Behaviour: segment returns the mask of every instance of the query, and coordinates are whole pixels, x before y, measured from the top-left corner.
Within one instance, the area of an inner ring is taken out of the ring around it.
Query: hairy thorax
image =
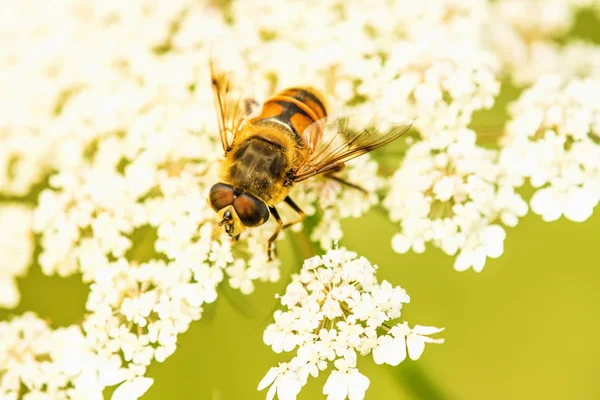
[[[284,185],[285,176],[290,167],[288,151],[282,144],[267,135],[263,134],[249,136],[243,140],[228,153],[222,171],[222,181],[249,192],[269,205],[274,205],[286,198],[290,188]]]

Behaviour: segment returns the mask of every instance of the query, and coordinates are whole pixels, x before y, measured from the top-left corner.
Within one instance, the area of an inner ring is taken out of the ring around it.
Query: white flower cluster
[[[218,11],[200,3],[176,2],[166,4],[149,1],[124,7],[98,2],[81,5],[77,2],[49,6],[48,13],[56,7],[55,19],[29,20],[31,30],[15,25],[34,3],[12,10],[5,29],[19,40],[3,63],[11,64],[8,81],[15,82],[30,53],[55,43],[65,50],[45,53],[33,70],[23,70],[41,79],[48,96],[38,98],[35,108],[30,103],[33,92],[16,86],[7,92],[15,95],[13,119],[3,120],[0,138],[11,145],[0,150],[0,184],[9,195],[24,195],[50,171],[49,188],[40,193],[32,229],[40,235],[42,250],[38,259],[44,273],[66,276],[79,272],[91,287],[82,328],[89,351],[120,359],[129,381],[117,392],[124,393],[142,377],[152,360],[163,361],[176,350],[177,335],[187,330],[191,322],[201,318],[203,304],[217,299],[217,287],[226,276],[230,285],[247,294],[254,290],[254,281],[276,281],[280,278],[279,261],[267,262],[266,241],[275,226],[274,220],[262,228],[247,231],[234,246],[215,223],[215,212],[207,204],[207,192],[218,179],[222,150],[217,138],[217,126],[209,80],[208,61],[210,39],[229,30]],[[304,184],[295,191],[308,215],[322,214],[311,237],[325,246],[341,237],[339,219],[362,215],[377,198],[321,178]],[[32,234],[31,210],[27,218],[11,208],[1,215],[2,234],[10,235],[10,251],[19,251],[20,260],[4,251],[2,273],[6,305],[15,305],[19,298],[13,281],[30,263]],[[376,163],[364,158],[348,165],[342,175],[373,193],[382,183],[376,177]],[[23,131],[32,133],[26,139],[16,139]],[[91,360],[88,368],[103,368]],[[189,37],[201,38],[191,45]],[[172,31],[173,21],[178,21],[178,28]]]
[[[593,43],[568,40],[561,44],[556,40],[564,37],[573,26],[578,12],[582,9],[595,8],[600,16],[600,3],[596,0],[544,0],[499,0],[492,5],[494,18],[490,21],[489,38],[491,46],[503,63],[505,71],[517,85],[531,85],[541,76],[547,74],[560,74],[566,78],[589,76],[600,76],[599,51]]]
[[[5,308],[13,308],[17,306],[20,300],[20,296],[15,278],[25,275],[32,261],[34,246],[34,239],[31,231],[32,221],[32,209],[27,206],[15,203],[0,203],[0,307]]]
[[[456,139],[460,135],[461,129],[469,124],[474,111],[491,108],[494,103],[495,96],[499,93],[500,85],[495,76],[495,60],[494,55],[474,46],[471,42],[449,41],[442,36],[437,40],[426,39],[417,42],[400,43],[390,52],[390,56],[378,81],[384,89],[378,107],[382,107],[386,114],[393,115],[407,114],[416,117],[415,126],[424,138],[435,137],[442,146]]]
[[[45,274],[57,273],[63,276],[78,272],[83,273],[83,280],[91,284],[82,328],[92,350],[121,356],[126,368],[141,377],[152,360],[163,361],[176,350],[177,336],[186,331],[192,321],[200,319],[203,304],[213,302],[217,297],[217,287],[228,271],[242,263],[248,282],[235,282],[236,276],[232,273],[231,284],[245,285],[246,292],[252,291],[252,280],[277,280],[279,276],[278,262],[267,263],[264,232],[255,233],[254,240],[248,240],[248,248],[240,248],[240,255],[246,252],[251,256],[234,260],[230,241],[214,222],[214,214],[206,200],[209,188],[216,181],[219,164],[216,157],[220,144],[209,137],[181,132],[158,122],[165,112],[158,106],[148,115],[140,117],[139,125],[133,125],[127,134],[108,135],[98,140],[87,164],[76,170],[61,171],[50,178],[51,189],[43,191],[35,215],[35,230],[41,234],[42,251],[38,259]],[[180,114],[170,113],[167,120],[179,121]]]
[[[172,20],[187,4],[180,2],[166,3],[143,1],[123,6],[94,1],[85,4],[75,1],[51,1],[40,3],[34,0],[27,0],[14,5],[3,5],[0,15],[0,39],[3,50],[0,59],[2,74],[0,89],[4,95],[0,101],[0,190],[12,194],[23,195],[55,168],[76,168],[80,151],[97,136],[119,130],[125,130],[149,100],[167,93],[152,93],[152,88],[140,84],[139,67],[156,73],[157,62],[149,50],[163,41],[169,30]],[[146,75],[145,79],[161,77],[158,73],[154,76]]]
[[[513,227],[527,211],[527,204],[515,190],[520,181],[505,173],[498,163],[498,152],[477,146],[474,142],[475,134],[465,129],[460,140],[439,151],[429,140],[418,142],[409,148],[401,166],[392,177],[388,194],[384,201],[384,206],[389,209],[391,220],[400,222],[401,232],[393,236],[392,247],[396,252],[405,253],[411,249],[418,253],[423,253],[429,241],[450,256],[458,253],[454,265],[455,269],[462,271],[471,267],[478,272],[483,269],[487,257],[496,258],[503,254],[503,244],[506,234],[500,223]]]
[[[564,215],[575,221],[586,220],[600,199],[600,59],[598,47],[585,42],[558,42],[572,27],[577,9],[599,7],[598,0],[549,1],[475,0],[380,1],[374,6],[359,0],[341,2],[303,1],[234,1],[225,13],[211,1],[180,0],[176,1],[140,0],[131,2],[23,0],[0,9],[0,201],[0,307],[14,307],[20,299],[14,279],[24,274],[32,260],[34,232],[40,236],[39,263],[44,273],[65,276],[80,272],[91,288],[82,325],[52,330],[46,323],[30,314],[0,324],[0,397],[33,399],[42,397],[99,399],[104,388],[118,384],[114,399],[138,398],[153,382],[143,377],[151,361],[163,361],[176,350],[178,335],[202,316],[203,304],[215,301],[223,280],[246,295],[254,291],[255,283],[280,280],[279,260],[267,261],[266,242],[276,225],[272,218],[264,227],[246,231],[234,245],[215,223],[215,213],[207,204],[207,192],[217,180],[222,157],[208,71],[210,46],[224,36],[236,39],[252,79],[241,83],[260,99],[288,86],[309,85],[325,91],[331,115],[362,111],[390,116],[394,121],[413,116],[422,140],[411,147],[388,185],[377,174],[377,164],[366,155],[347,164],[340,177],[367,190],[368,194],[320,177],[299,184],[290,195],[310,218],[310,238],[326,249],[342,237],[341,219],[364,215],[378,200],[376,192],[389,187],[385,205],[401,228],[391,244],[397,252],[424,251],[428,242],[456,257],[455,268],[481,270],[487,258],[503,254],[504,226],[515,226],[528,207],[514,189],[528,179],[537,189],[530,206],[547,221]],[[277,351],[296,351],[295,358],[269,371],[258,388],[271,387],[267,397],[294,398],[309,377],[335,364],[323,391],[331,399],[362,398],[370,381],[356,369],[357,354],[372,354],[375,362],[396,365],[407,357],[418,359],[435,328],[389,323],[409,299],[403,289],[375,280],[375,266],[342,249],[308,260],[280,300],[287,310],[277,312],[263,339]],[[479,148],[469,127],[474,112],[492,107],[499,90],[499,76],[502,69],[518,84],[530,84],[543,73],[554,72],[565,78],[543,78],[513,105],[501,151]],[[29,196],[44,183],[34,209],[4,202]],[[279,207],[285,222],[297,217],[286,205]]]
[[[280,301],[286,309],[275,311],[275,322],[266,328],[263,339],[276,353],[297,351],[291,360],[269,370],[258,386],[258,391],[270,387],[266,399],[272,399],[276,393],[280,400],[294,399],[306,383],[309,375],[315,377],[332,363],[335,368],[329,376],[323,390],[328,399],[363,399],[370,382],[357,368],[357,353],[364,356],[372,353],[375,363],[396,366],[408,357],[416,361],[424,351],[425,343],[442,343],[443,339],[433,339],[428,336],[440,332],[444,329],[421,326],[410,328],[406,322],[391,325],[389,321],[398,319],[401,315],[402,305],[411,301],[405,290],[386,281],[379,282],[376,277],[377,266],[371,265],[365,258],[343,249],[329,250],[324,256],[316,256],[305,261],[299,274],[295,274]]]
[[[483,0],[460,1],[445,0],[432,2],[382,2],[376,7],[365,8],[362,1],[346,1],[343,6],[325,2],[293,2],[281,7],[271,2],[234,2],[233,7],[234,29],[240,39],[241,46],[247,46],[250,62],[261,66],[263,78],[275,76],[279,84],[294,85],[305,83],[324,88],[333,94],[331,102],[337,111],[343,106],[352,111],[365,111],[399,119],[417,116],[415,124],[424,136],[442,135],[447,142],[457,135],[453,129],[468,124],[474,111],[491,107],[499,90],[499,83],[495,77],[498,63],[493,54],[483,49],[479,40],[481,27],[488,13],[489,4]],[[261,9],[262,19],[253,19],[244,17]]]
[[[509,106],[513,118],[507,124],[502,151],[502,164],[509,174],[523,178],[529,178],[536,191],[530,202],[532,211],[542,216],[545,221],[553,221],[563,215],[570,220],[582,222],[590,217],[600,198],[600,79],[575,79],[566,81],[557,76],[547,76],[542,78],[532,87],[524,92],[519,99]]]
[[[27,313],[8,322],[0,322],[0,397],[7,400],[64,399],[80,399],[99,400],[103,399],[103,388],[125,382],[117,388],[112,396],[112,400],[134,400],[141,396],[152,384],[152,378],[134,378],[131,372],[121,367],[121,359],[115,355],[91,351],[86,338],[80,328],[75,326],[53,330],[47,323],[31,313]]]

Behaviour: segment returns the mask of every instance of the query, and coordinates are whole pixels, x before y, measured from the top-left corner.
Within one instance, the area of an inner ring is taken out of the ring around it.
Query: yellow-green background
[[[413,302],[405,307],[403,316],[411,323],[446,327],[444,345],[429,345],[419,362],[404,361],[399,367],[377,366],[367,357],[359,360],[359,369],[372,380],[366,399],[454,399],[458,400],[553,399],[600,399],[600,217],[599,212],[583,224],[562,220],[547,224],[531,213],[508,232],[503,257],[488,261],[482,273],[457,272],[452,269],[453,259],[432,248],[421,254],[396,255],[390,250],[390,240],[396,228],[375,210],[365,217],[344,223],[345,237],[341,244],[367,257],[379,266],[379,277],[406,288]],[[153,364],[148,373],[156,381],[144,399],[263,399],[266,392],[256,392],[257,384],[269,368],[292,356],[274,354],[262,341],[262,331],[269,322],[275,303],[274,294],[283,291],[286,283],[283,279],[279,284],[260,284],[252,296],[243,296],[225,286],[215,304],[207,307],[204,317],[180,338],[177,352],[163,364]],[[83,314],[87,289],[76,276],[66,279],[43,276],[37,266],[19,283],[24,298],[18,309],[8,312],[0,310],[0,319],[29,310],[49,319],[56,327],[78,322]],[[299,266],[290,241],[297,237],[290,232],[279,250],[283,260],[283,277]],[[574,35],[599,38],[598,22],[588,16],[579,20]],[[326,374],[311,380],[300,394],[300,399],[323,398],[321,392]],[[504,117],[503,110],[479,115],[478,122],[483,126],[494,126]],[[509,89],[503,101],[515,97]]]

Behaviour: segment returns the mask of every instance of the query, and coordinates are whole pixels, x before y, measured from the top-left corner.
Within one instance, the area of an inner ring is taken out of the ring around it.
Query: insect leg
[[[336,181],[351,188],[358,190],[366,194],[368,193],[366,189],[365,189],[360,186],[350,182],[339,177],[334,175],[327,174],[326,177],[328,178]]]
[[[291,208],[299,214],[299,218],[297,220],[284,224],[282,228],[285,229],[291,226],[304,220],[306,216],[306,214],[288,195],[284,200]]]
[[[283,223],[279,214],[275,207],[269,207],[270,212],[275,219],[278,225],[275,231],[269,239],[267,249],[268,255],[268,259],[270,262],[273,258],[273,255],[277,256],[276,247],[274,242],[283,228]]]
[[[350,182],[346,180],[335,175],[338,171],[339,172],[344,169],[345,165],[346,164],[342,164],[337,167],[329,172],[327,172],[324,176],[330,179],[334,180],[342,184],[352,188],[360,191],[366,194],[369,192],[360,186]]]

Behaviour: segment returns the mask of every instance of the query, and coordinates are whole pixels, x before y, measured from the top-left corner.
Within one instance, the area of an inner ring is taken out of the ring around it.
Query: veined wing
[[[304,140],[309,149],[306,157],[296,169],[293,176],[294,182],[302,181],[316,175],[332,171],[342,167],[345,162],[372,151],[385,145],[397,139],[410,129],[413,120],[401,123],[394,123],[379,117],[369,117],[362,115],[353,116],[331,117],[318,121],[307,128],[303,134]]]
[[[250,97],[254,95],[250,81],[248,64],[237,47],[232,45],[230,41],[224,39],[211,45],[210,67],[211,83],[222,145],[225,152],[230,151],[236,133],[244,120],[253,112],[258,104],[255,100]]]

